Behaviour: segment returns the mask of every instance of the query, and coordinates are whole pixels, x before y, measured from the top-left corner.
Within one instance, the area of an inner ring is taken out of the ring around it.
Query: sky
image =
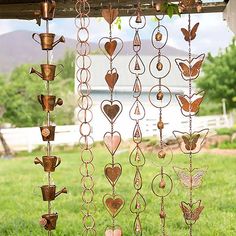
[[[228,46],[232,39],[233,34],[227,26],[227,22],[223,21],[223,17],[222,13],[213,13],[209,14],[194,14],[192,17],[193,24],[200,22],[200,25],[198,31],[198,37],[193,44],[193,53],[205,53],[210,52],[215,55],[221,50]],[[162,23],[169,29],[169,37],[168,44],[176,48],[186,50],[187,45],[183,38],[180,28],[187,28],[187,15],[180,16],[175,16],[171,19],[166,16]],[[18,30],[25,30],[37,32],[43,32],[44,26],[39,27],[34,21],[16,20],[0,20],[0,34],[4,34],[10,32]],[[74,19],[55,19],[50,22],[50,31],[59,35],[63,35],[66,37],[76,39],[76,29],[74,25]],[[90,41],[97,42],[102,37],[108,35],[108,24],[102,19],[96,19],[92,18],[90,26]],[[131,41],[133,38],[133,31],[128,25],[129,18],[125,16],[122,20],[122,28],[120,31],[115,25],[113,31],[113,35],[121,37],[125,41]],[[147,24],[144,30],[140,32],[142,39],[150,39],[153,29],[157,26],[157,22],[153,21],[154,17],[147,17]]]

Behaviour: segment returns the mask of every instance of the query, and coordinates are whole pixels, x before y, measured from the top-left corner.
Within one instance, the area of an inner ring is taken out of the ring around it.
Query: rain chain
[[[145,158],[141,149],[140,145],[142,142],[142,132],[140,126],[140,120],[144,119],[145,115],[145,109],[140,101],[140,97],[142,93],[142,85],[139,77],[145,73],[145,67],[143,62],[139,55],[141,48],[141,41],[139,33],[139,30],[144,28],[146,24],[146,18],[142,14],[140,6],[140,1],[138,1],[137,8],[134,16],[131,16],[129,22],[131,28],[135,30],[133,42],[133,49],[135,54],[131,60],[129,66],[130,73],[134,74],[135,78],[133,89],[133,96],[135,101],[131,108],[130,113],[130,117],[135,123],[133,134],[133,142],[135,143],[135,147],[131,153],[129,159],[131,165],[135,167],[136,170],[133,185],[136,192],[131,202],[130,206],[130,210],[135,216],[134,225],[133,227],[134,235],[139,235],[141,236],[143,231],[141,222],[140,215],[146,208],[146,202],[143,196],[140,192],[142,188],[142,180],[141,169],[145,163]]]
[[[91,125],[93,117],[92,111],[91,111],[93,103],[92,99],[90,95],[91,91],[90,83],[91,77],[90,69],[91,65],[91,59],[89,56],[90,52],[89,35],[89,30],[88,30],[90,22],[89,16],[90,10],[90,6],[88,0],[77,0],[75,7],[76,11],[78,14],[75,20],[75,24],[78,30],[77,35],[77,42],[76,49],[78,54],[76,59],[77,71],[76,76],[78,83],[78,92],[79,94],[78,105],[80,109],[78,114],[78,118],[80,122],[80,134],[81,136],[79,141],[81,149],[81,159],[82,163],[80,167],[80,172],[82,176],[81,182],[82,188],[82,206],[81,211],[83,215],[82,221],[84,230],[82,236],[93,236],[97,235],[96,228],[95,220],[94,216],[96,209],[94,202],[94,183],[93,174],[95,170],[93,163],[94,156],[93,153],[93,145],[94,141],[91,135],[92,130]]]
[[[206,92],[202,91],[195,93],[192,92],[192,81],[198,78],[200,74],[201,68],[206,54],[202,54],[192,59],[191,44],[192,40],[196,39],[196,33],[200,23],[196,23],[191,29],[191,17],[190,12],[188,15],[188,29],[182,28],[181,30],[184,36],[185,41],[187,41],[188,45],[189,52],[188,59],[184,60],[177,58],[176,63],[181,73],[182,78],[189,83],[189,90],[188,95],[176,95],[176,97],[180,106],[182,115],[189,119],[189,131],[187,132],[173,131],[173,133],[177,139],[181,150],[183,153],[188,155],[189,159],[189,168],[185,168],[173,167],[182,185],[189,190],[189,201],[187,202],[183,201],[179,204],[182,211],[185,222],[189,228],[189,236],[193,236],[193,226],[199,218],[202,211],[203,211],[204,207],[201,202],[201,200],[193,201],[193,190],[198,188],[201,186],[203,177],[207,171],[207,167],[197,168],[193,168],[193,155],[199,153],[206,139],[209,129],[205,129],[198,131],[193,131],[193,117],[199,112],[200,106],[204,98],[205,93]],[[185,7],[189,12],[196,5],[185,5]]]
[[[41,127],[40,128],[43,141],[47,142],[47,152],[46,156],[43,156],[41,161],[37,156],[34,161],[35,164],[41,164],[47,174],[48,184],[41,186],[42,195],[43,201],[48,201],[48,212],[41,217],[40,223],[48,232],[48,236],[52,235],[52,230],[55,230],[58,217],[57,213],[52,212],[52,201],[62,193],[67,193],[67,189],[65,188],[58,192],[56,192],[56,185],[54,185],[51,174],[55,169],[61,162],[61,158],[51,155],[51,141],[54,141],[56,127],[51,124],[51,119],[50,114],[58,104],[60,107],[63,103],[63,100],[60,98],[56,99],[56,96],[50,94],[50,84],[61,71],[56,74],[56,65],[50,64],[49,59],[49,53],[60,42],[64,43],[66,41],[62,35],[57,41],[54,41],[55,37],[55,34],[49,33],[49,21],[53,20],[55,12],[56,5],[55,1],[45,1],[40,3],[40,10],[35,12],[38,24],[40,25],[42,18],[46,23],[46,33],[37,34],[35,33],[31,36],[35,41],[41,45],[42,50],[46,51],[46,64],[41,64],[41,73],[32,67],[30,73],[34,73],[38,75],[42,80],[46,82],[46,88],[47,92],[46,95],[39,95],[38,100],[43,109],[46,113],[46,125]],[[36,38],[37,35],[39,38],[39,42]],[[63,67],[62,64],[58,66]]]
[[[115,158],[115,154],[121,142],[121,136],[119,132],[114,130],[114,126],[115,122],[122,111],[123,107],[120,101],[114,99],[114,88],[119,77],[117,69],[113,67],[113,62],[122,49],[123,47],[123,42],[120,38],[112,36],[112,24],[117,18],[119,13],[118,9],[113,9],[110,3],[109,9],[102,9],[102,15],[109,25],[109,37],[103,37],[99,42],[99,46],[101,50],[105,55],[108,59],[110,63],[110,67],[105,76],[105,80],[109,88],[110,92],[110,100],[104,100],[101,104],[101,109],[104,115],[109,122],[111,127],[110,131],[105,133],[103,139],[106,147],[111,155],[111,163],[107,164],[104,169],[104,173],[112,188],[112,194],[105,194],[103,198],[103,204],[112,218],[112,225],[108,226],[105,230],[105,236],[118,235],[123,235],[121,226],[117,225],[115,221],[116,216],[118,215],[124,206],[125,202],[124,198],[116,193],[116,184],[122,173],[122,167],[120,163],[116,162]]]
[[[162,84],[162,82],[169,74],[171,70],[171,63],[168,57],[162,54],[161,50],[164,48],[167,43],[168,39],[168,31],[166,27],[160,23],[162,19],[163,21],[164,15],[159,18],[156,16],[158,22],[158,26],[153,31],[151,40],[154,48],[157,49],[157,55],[151,61],[149,65],[149,69],[151,74],[154,78],[158,80],[158,84],[152,87],[149,93],[149,98],[150,102],[154,107],[159,109],[159,119],[157,123],[157,127],[159,131],[159,144],[157,148],[157,164],[160,168],[160,172],[153,178],[151,185],[152,190],[155,195],[160,198],[160,213],[161,235],[166,236],[166,219],[165,200],[168,195],[172,192],[173,186],[173,182],[169,174],[165,173],[164,167],[168,166],[171,162],[173,158],[173,154],[171,148],[166,145],[163,140],[164,123],[163,120],[163,108],[167,107],[170,103],[172,99],[172,95],[169,88]],[[159,7],[156,4],[156,10],[159,11]]]

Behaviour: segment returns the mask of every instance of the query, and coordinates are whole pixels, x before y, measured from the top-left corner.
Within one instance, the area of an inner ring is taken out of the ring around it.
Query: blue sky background
[[[222,13],[212,13],[210,14],[197,14],[193,15],[192,20],[193,24],[200,21],[200,26],[198,32],[198,37],[193,44],[193,52],[196,53],[209,52],[216,54],[220,49],[224,49],[230,43],[233,36],[233,33],[228,29],[227,24],[223,19]],[[166,16],[162,23],[169,29],[169,39],[168,44],[179,49],[186,49],[187,45],[182,36],[180,29],[182,27],[187,27],[187,15],[180,16],[182,17],[174,16],[171,20]],[[39,27],[34,21],[16,20],[0,20],[0,34],[2,34],[18,30],[27,30],[37,32],[43,32],[44,26]],[[57,34],[70,38],[76,38],[76,29],[74,25],[74,19],[54,19],[50,24],[50,31]],[[108,29],[108,25],[103,19],[91,19],[90,32],[91,30],[90,41],[97,42],[102,36],[107,35]],[[121,37],[125,41],[129,41],[133,39],[133,30],[129,28],[128,22],[129,18],[125,17],[122,20],[122,30],[118,30],[116,26],[114,26],[114,35]],[[147,24],[145,30],[140,31],[143,39],[150,39],[152,31],[156,26],[156,22],[153,21],[153,17],[147,17]]]

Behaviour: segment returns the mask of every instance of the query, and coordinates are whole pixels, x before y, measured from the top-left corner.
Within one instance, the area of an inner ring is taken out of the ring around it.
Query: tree
[[[2,92],[0,94],[0,103],[1,101],[0,110],[0,122],[5,112],[5,108],[3,104],[2,103],[3,99],[4,100],[6,96],[6,92],[7,91],[3,90],[4,83],[4,79],[1,75],[0,80],[0,88],[2,88]],[[4,151],[4,156],[8,157],[12,156],[10,155],[12,154],[10,149],[1,131],[2,125],[1,127],[1,122],[0,124],[0,141],[3,147]]]
[[[229,46],[224,52],[220,52],[215,58],[209,53],[203,66],[203,76],[197,80],[197,87],[206,91],[207,92],[207,96],[210,102],[217,103],[221,103],[223,97],[227,102],[227,107],[230,111],[235,108],[236,86],[236,49],[235,38]]]
[[[6,122],[18,127],[28,127],[41,125],[45,119],[45,114],[37,100],[37,95],[46,94],[46,83],[38,76],[29,74],[29,69],[33,66],[28,64],[24,64],[14,69],[9,78],[2,80],[0,85],[2,89],[0,97],[5,112],[0,120],[1,123]],[[64,58],[56,64],[63,64],[64,67],[63,72],[50,83],[50,88],[51,94],[61,97],[65,103],[65,108],[61,109],[59,106],[52,114],[52,121],[55,120],[57,125],[72,123],[74,116],[74,109],[75,105],[73,93],[74,83],[74,76],[75,68],[74,63],[75,57],[72,52],[67,52]],[[33,67],[39,69],[39,65],[34,65]],[[64,114],[66,110],[67,114]]]
[[[42,122],[44,115],[41,108],[38,103],[37,99],[37,95],[43,93],[45,90],[44,84],[38,77],[30,75],[29,72],[31,65],[22,65],[13,70],[12,74],[10,75],[9,79],[6,79],[2,89],[6,92],[3,100],[2,100],[5,111],[2,118],[2,122],[6,122],[18,127],[24,127],[38,125]]]

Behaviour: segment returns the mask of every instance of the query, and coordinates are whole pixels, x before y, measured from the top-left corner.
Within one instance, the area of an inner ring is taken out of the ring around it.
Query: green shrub
[[[216,131],[218,135],[230,135],[230,136],[234,133],[236,133],[236,127],[232,127],[234,128],[225,128],[217,129]]]
[[[218,145],[218,148],[223,149],[236,149],[236,141],[231,142],[229,141],[225,141],[221,143]]]

